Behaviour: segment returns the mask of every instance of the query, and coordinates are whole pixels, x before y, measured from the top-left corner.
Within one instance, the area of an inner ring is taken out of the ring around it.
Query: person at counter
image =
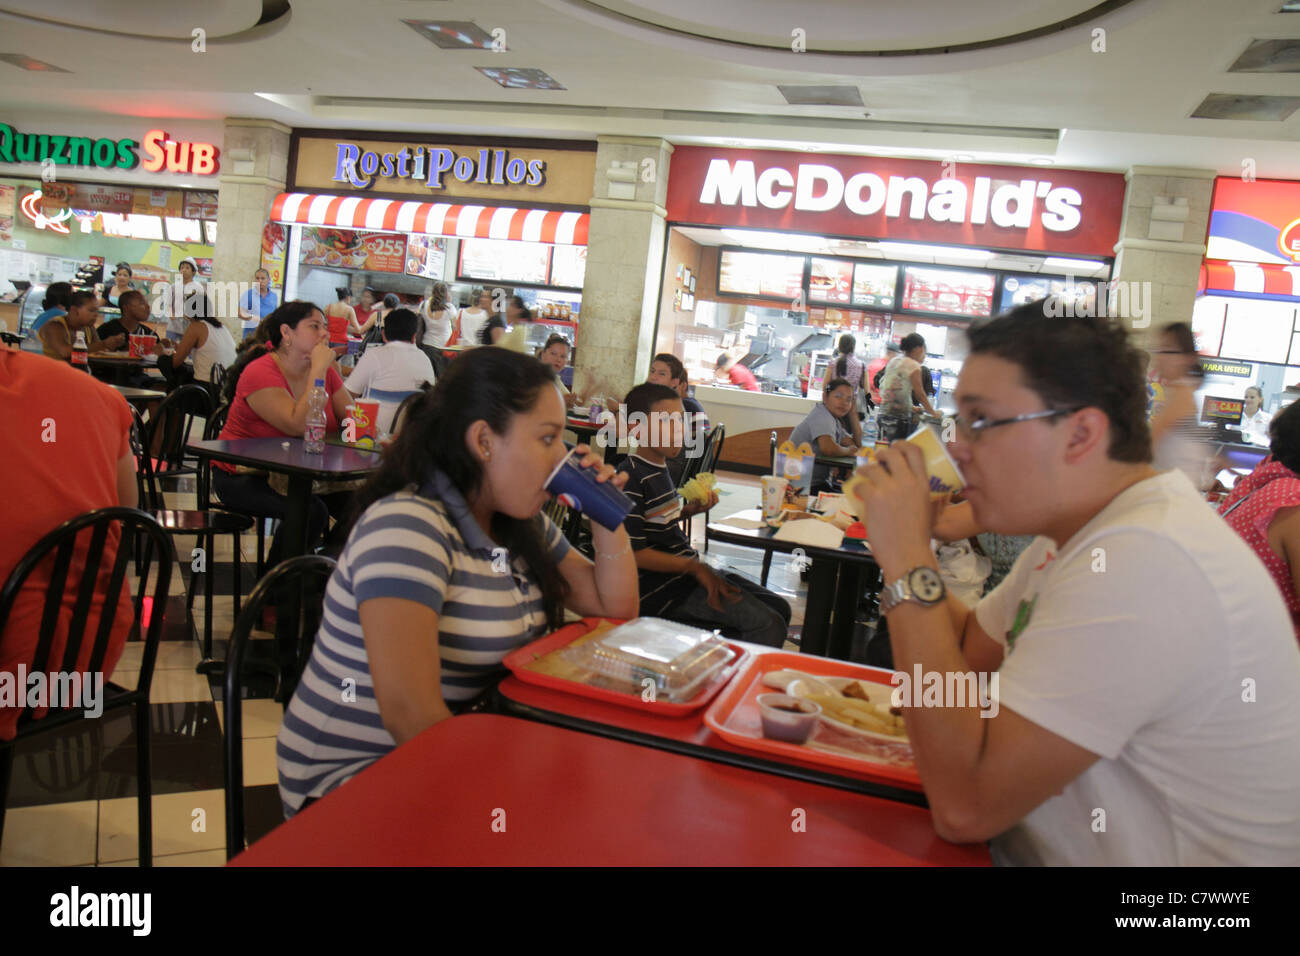
[[[919,686],[902,692],[903,714],[937,833],[952,842],[990,842],[995,862],[1034,865],[1296,865],[1300,851],[1300,648],[1276,587],[1249,548],[1210,510],[1184,474],[1153,469],[1139,358],[1122,328],[1106,319],[1074,317],[1051,299],[1023,306],[969,331],[970,347],[954,396],[960,414],[950,452],[963,474],[977,524],[999,533],[1037,535],[1003,582],[972,611],[946,593],[931,546],[932,506],[924,454],[910,443],[893,444],[862,470],[858,506],[885,583],[881,600],[897,671],[924,679],[927,705],[933,676],[971,675],[971,694],[922,707]],[[1269,693],[1243,699],[1243,678],[1267,674]],[[973,692],[975,674],[997,675],[992,694]]]
[[[189,320],[198,316],[210,314],[211,306],[202,284],[196,279],[197,263],[195,259],[188,257],[181,260],[178,266],[180,281],[173,283],[166,333],[167,337],[174,342],[180,342],[189,326]]]
[[[452,338],[457,311],[450,306],[448,301],[449,289],[446,283],[438,282],[433,285],[428,297],[421,304],[419,308],[422,329],[420,333],[420,343],[428,348],[443,349]]]
[[[240,319],[246,321],[259,321],[272,312],[277,306],[277,294],[270,290],[270,275],[266,269],[258,269],[255,273],[255,286],[245,291],[241,296],[238,310]]]
[[[98,314],[98,297],[91,291],[76,291],[66,299],[68,306],[66,314],[54,314],[46,321],[39,333],[43,354],[48,357],[64,361],[70,360],[77,331],[83,332],[89,354],[120,350],[127,340],[121,332],[102,340],[96,333],[95,324]]]
[[[716,364],[716,372],[718,376],[726,375],[732,385],[742,388],[748,391],[757,392],[762,391],[756,378],[751,370],[739,362],[733,357],[724,352],[718,358]]]
[[[369,329],[372,315],[377,308],[380,297],[374,289],[367,286],[362,291],[359,302],[354,308],[356,328],[348,328],[352,334],[363,335],[365,330]]]
[[[1245,391],[1243,412],[1240,427],[1245,441],[1251,444],[1266,445],[1270,443],[1269,429],[1271,418],[1262,408],[1263,402],[1262,390],[1257,386],[1249,386]]]
[[[882,439],[890,442],[906,438],[913,430],[913,406],[919,404],[931,417],[938,414],[925,392],[921,370],[926,354],[926,342],[919,333],[910,333],[900,341],[900,354],[889,362],[881,379],[880,434]]]
[[[1270,429],[1270,455],[1249,474],[1239,479],[1218,510],[1228,524],[1253,550],[1273,578],[1290,614],[1296,637],[1300,639],[1300,537],[1300,403],[1292,403],[1273,420]]]
[[[53,282],[47,288],[42,303],[43,310],[33,321],[29,329],[30,332],[39,334],[46,323],[51,319],[57,316],[66,316],[68,309],[68,301],[73,292],[73,288],[69,282]]]
[[[796,447],[807,442],[817,454],[834,457],[855,455],[862,444],[861,425],[855,413],[855,390],[849,382],[841,378],[835,378],[826,383],[822,400],[791,433],[790,440]],[[800,489],[803,494],[816,493],[832,486],[832,480],[844,470],[815,462],[809,489]]]
[[[520,295],[512,295],[507,299],[505,315],[493,314],[480,331],[480,345],[496,345],[520,352],[527,351],[527,325],[533,322],[533,317]]]
[[[882,380],[884,371],[899,349],[895,343],[890,342],[887,347],[886,353],[872,360],[867,367],[865,378],[873,404],[879,406],[882,402],[882,397],[880,391],[880,381]]]
[[[471,298],[471,307],[461,310],[458,319],[460,334],[460,341],[471,345],[482,344],[481,334],[482,330],[493,314],[493,294],[485,288],[474,288]]]
[[[856,339],[851,334],[844,334],[839,339],[836,358],[829,363],[823,381],[823,391],[830,388],[831,380],[842,380],[848,383],[853,390],[853,403],[855,412],[858,407],[857,392],[865,387],[865,366],[856,356]]]
[[[101,300],[103,307],[114,308],[120,308],[120,299],[124,295],[136,289],[132,281],[133,273],[129,265],[123,261],[115,266],[113,283],[104,290]]]
[[[343,355],[348,351],[348,334],[361,335],[360,329],[356,319],[356,313],[351,304],[351,289],[339,286],[336,290],[336,301],[327,305],[324,311],[329,331],[329,341],[336,354]]]

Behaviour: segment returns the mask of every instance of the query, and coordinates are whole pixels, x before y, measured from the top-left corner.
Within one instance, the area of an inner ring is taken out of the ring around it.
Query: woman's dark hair
[[[70,294],[67,299],[67,304],[65,308],[70,311],[72,308],[81,306],[88,302],[98,302],[97,296],[92,292],[84,290],[80,290]]]
[[[919,347],[923,349],[926,345],[924,338],[918,333],[914,332],[904,336],[899,345],[901,353],[906,354]]]
[[[835,373],[837,377],[842,379],[846,377],[847,373],[847,359],[856,351],[856,339],[851,335],[845,334],[840,337],[838,345],[838,350],[840,356],[836,364]]]
[[[845,387],[854,388],[847,379],[840,377],[835,377],[828,382],[823,392],[823,400],[831,394],[836,388]]]
[[[1194,332],[1189,324],[1180,322],[1164,325],[1160,331],[1162,337],[1166,336],[1172,339],[1176,348],[1181,354],[1197,356],[1197,351]],[[1189,374],[1195,378],[1204,378],[1204,371],[1198,359],[1189,370]]]
[[[227,371],[222,400],[227,403],[233,402],[237,388],[238,380],[245,368],[253,361],[268,353],[266,347],[269,343],[272,349],[278,348],[282,340],[281,324],[294,328],[304,319],[322,310],[313,303],[302,300],[285,302],[263,318],[252,336],[242,342],[238,347],[236,360]]]
[[[412,310],[405,308],[397,308],[390,312],[384,320],[384,333],[388,341],[400,341],[409,342],[413,340],[420,325],[420,319]]]
[[[69,282],[52,282],[47,288],[42,303],[44,310],[57,307],[66,310],[68,306],[68,301],[73,292],[73,288]]]
[[[1270,444],[1270,451],[1273,457],[1291,471],[1300,473],[1300,401],[1294,401],[1273,418],[1269,426]]]
[[[128,273],[128,277],[133,276],[133,272],[128,263],[124,262],[118,262],[113,269],[113,274],[115,277],[117,272],[124,270]]]
[[[652,363],[656,362],[660,362],[668,366],[670,370],[670,376],[674,379],[680,382],[686,380],[687,373],[683,364],[679,358],[672,353],[660,353],[653,356]]]
[[[545,387],[555,388],[554,371],[530,356],[501,348],[471,349],[452,362],[435,387],[415,400],[393,444],[385,451],[381,466],[355,495],[351,520],[352,526],[372,503],[399,490],[423,485],[435,469],[441,471],[468,502],[484,481],[481,464],[467,449],[465,433],[474,422],[482,420],[498,435],[506,434],[515,416],[533,409]],[[540,587],[548,626],[556,629],[562,622],[569,588],[546,544],[542,515],[520,520],[498,512],[491,519],[492,538],[523,561]]]
[[[543,352],[556,344],[563,344],[567,349],[571,348],[569,341],[566,337],[558,333],[552,333],[546,341],[542,349]]]
[[[934,397],[935,393],[935,388],[933,374],[931,370],[923,364],[920,369],[921,373],[922,385],[924,391],[928,397]]]
[[[1110,424],[1109,458],[1118,462],[1143,463],[1151,461],[1151,439],[1146,417],[1146,389],[1138,350],[1133,347],[1122,327],[1101,317],[1070,317],[1064,305],[1049,298],[1021,306],[1001,316],[972,325],[968,332],[971,357],[981,354],[998,357],[1019,367],[1023,385],[1036,393],[1047,407],[1065,409],[1097,408],[1106,414]]]
[[[520,312],[521,318],[525,321],[532,321],[532,315],[520,295],[512,295],[509,299],[509,303],[514,306]]]
[[[399,307],[400,301],[397,295],[392,293],[388,293],[383,298],[382,302],[383,308],[391,310]]]
[[[338,301],[343,301],[350,298],[352,294],[350,288],[346,287],[337,287],[336,292]]]

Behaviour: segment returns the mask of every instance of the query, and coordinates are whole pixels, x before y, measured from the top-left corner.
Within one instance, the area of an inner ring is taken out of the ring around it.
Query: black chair
[[[257,536],[257,551],[256,574],[259,580],[266,570],[265,561],[265,541],[268,521],[270,524],[270,533],[274,534],[279,524],[279,519],[250,514],[222,503],[221,510],[241,515],[246,514],[253,520]],[[226,424],[231,407],[229,403],[223,403],[206,419],[203,440],[217,440]],[[211,502],[210,494],[211,462],[208,467],[200,475],[199,503]],[[203,497],[206,491],[209,497]]]
[[[146,447],[154,458],[151,463],[155,478],[164,479],[197,474],[197,467],[185,464],[185,447],[190,438],[195,418],[207,418],[213,414],[213,403],[205,386],[192,383],[175,388],[159,406],[156,416],[150,421],[146,438]]]
[[[214,363],[210,370],[210,377],[207,387],[214,407],[220,406],[222,402],[222,394],[226,379],[226,369],[221,363]]]
[[[162,628],[172,567],[170,545],[165,531],[154,518],[136,509],[113,507],[87,513],[66,522],[39,540],[15,566],[0,592],[0,633],[4,629],[19,592],[35,569],[49,564],[50,574],[31,673],[72,672],[76,666],[90,626],[91,600],[97,593],[104,599],[85,671],[102,673],[118,605],[124,596],[132,603],[133,617],[129,640],[140,640],[147,588],[141,586],[132,601],[126,581],[129,541],[145,539],[149,544],[134,554],[140,580],[149,581],[152,555],[159,555],[136,689],[129,690],[105,681],[102,704],[104,712],[130,707],[136,736],[139,866],[152,865],[150,687]],[[3,835],[4,813],[12,771],[15,745],[44,732],[89,719],[83,707],[52,709],[38,720],[25,708],[20,712],[15,739],[0,742],[0,839]],[[61,659],[55,661],[52,650],[65,595],[76,594]],[[119,528],[119,545],[110,570],[102,567],[109,528]],[[71,575],[74,551],[84,563]]]
[[[769,448],[769,465],[768,474],[775,474],[775,462],[778,445],[778,436],[776,431],[772,431],[770,435]],[[769,575],[773,552],[769,548],[764,554],[761,569],[760,584],[765,587]]]
[[[215,537],[229,533],[232,537],[233,589],[234,613],[239,614],[242,588],[240,540],[242,533],[253,526],[254,519],[249,515],[214,509],[169,509],[157,484],[151,459],[144,450],[140,415],[133,409],[134,420],[131,436],[132,449],[137,461],[137,488],[139,495],[139,508],[153,516],[169,536],[191,535],[202,540],[204,560],[202,573],[204,582],[205,604],[203,641],[203,659],[211,660],[215,565]],[[187,611],[191,614],[196,589],[192,578],[187,600]],[[207,480],[207,468],[199,476],[200,483]],[[170,548],[166,551],[169,557],[177,552]],[[200,501],[207,500],[201,491]]]
[[[698,462],[691,477],[703,473],[713,473],[720,458],[721,451],[725,437],[725,424],[719,423],[707,432],[700,455],[694,460]],[[709,540],[708,523],[706,519],[705,526],[705,550],[708,550]]]
[[[287,708],[310,655],[323,611],[324,587],[336,565],[332,559],[321,555],[303,555],[282,562],[260,581],[237,620],[231,635],[226,664],[223,696],[226,840],[228,859],[245,849],[245,818],[242,749],[242,694],[248,672],[272,677],[276,684],[274,698]],[[279,611],[287,604],[297,605],[297,619],[290,627],[278,630],[274,643],[274,658],[269,669],[264,666],[265,662],[250,660],[251,631],[259,625],[264,607],[274,604]]]

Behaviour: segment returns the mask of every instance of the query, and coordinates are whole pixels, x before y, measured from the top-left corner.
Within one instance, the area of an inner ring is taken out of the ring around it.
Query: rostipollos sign
[[[219,150],[214,144],[171,140],[163,129],[148,130],[140,141],[132,139],[95,138],[45,133],[24,133],[7,124],[0,123],[0,161],[8,163],[44,163],[48,161],[61,166],[132,169],[138,166],[149,172],[163,171],[196,175],[212,175],[219,171]]]

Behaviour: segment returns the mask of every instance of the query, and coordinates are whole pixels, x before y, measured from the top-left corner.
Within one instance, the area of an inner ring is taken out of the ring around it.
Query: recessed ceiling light
[[[1081,273],[1085,272],[1090,273],[1096,272],[1104,267],[1104,263],[1100,261],[1055,257],[1048,257],[1043,260],[1043,267],[1049,269],[1057,269]]]
[[[1049,166],[1054,165],[1055,161],[1054,159],[1046,157],[1036,157],[1030,160],[1031,164],[1041,166]]]
[[[960,153],[954,155],[952,158],[957,161],[967,162],[974,161],[974,156],[966,153]]]

